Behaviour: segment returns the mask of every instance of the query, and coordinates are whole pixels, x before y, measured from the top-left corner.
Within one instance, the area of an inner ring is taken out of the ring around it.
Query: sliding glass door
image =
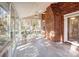
[[[68,18],[68,40],[71,41],[75,41],[79,42],[79,16],[75,16],[77,17],[72,17]]]

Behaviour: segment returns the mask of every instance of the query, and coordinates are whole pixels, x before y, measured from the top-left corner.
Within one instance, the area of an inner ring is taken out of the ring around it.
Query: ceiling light
[[[75,19],[75,17],[71,17],[70,19]]]

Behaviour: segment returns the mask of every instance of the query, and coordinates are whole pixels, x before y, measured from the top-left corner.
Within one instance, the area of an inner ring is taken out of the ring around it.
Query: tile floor
[[[15,57],[78,57],[79,55],[79,51],[77,49],[79,48],[75,46],[68,43],[65,43],[53,42],[49,40],[42,38],[36,38],[38,39],[33,39],[33,41],[21,46],[17,47],[15,55]]]

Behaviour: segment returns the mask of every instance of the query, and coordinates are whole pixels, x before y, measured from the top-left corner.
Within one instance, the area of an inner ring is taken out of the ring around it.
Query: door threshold
[[[71,43],[71,44],[79,47],[79,43],[70,41],[66,41],[70,43]]]

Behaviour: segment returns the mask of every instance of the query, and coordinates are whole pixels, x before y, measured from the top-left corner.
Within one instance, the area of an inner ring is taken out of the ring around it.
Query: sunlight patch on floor
[[[39,55],[39,49],[38,51],[37,47],[34,46],[30,43],[27,44],[17,48],[17,52],[16,57],[35,57]]]
[[[44,42],[45,44],[45,46],[50,46],[52,45],[48,42]]]
[[[71,45],[70,52],[71,53],[74,55],[78,55],[79,53],[79,51],[77,51],[77,46],[73,45]]]

